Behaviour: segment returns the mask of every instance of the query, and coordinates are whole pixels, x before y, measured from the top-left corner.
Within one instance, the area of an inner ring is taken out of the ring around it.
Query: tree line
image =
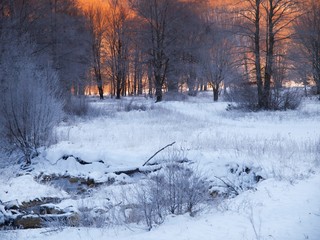
[[[243,81],[256,83],[258,98],[258,107],[267,109],[272,86],[282,86],[283,81],[289,79],[306,83],[313,81],[317,87],[317,93],[320,94],[319,39],[319,2],[315,0],[304,1],[296,0],[247,0],[236,3],[232,1],[223,5],[207,0],[196,1],[166,0],[93,0],[89,1],[79,0],[3,0],[0,4],[0,34],[5,35],[13,29],[18,35],[27,34],[36,47],[33,55],[37,55],[41,62],[49,64],[59,76],[61,85],[66,94],[83,95],[88,87],[95,85],[102,100],[106,93],[119,98],[128,94],[138,95],[144,93],[155,96],[157,101],[161,101],[163,91],[176,92],[182,89],[188,90],[191,95],[210,86],[214,93],[214,100],[218,100],[218,96],[222,86],[226,87]]]

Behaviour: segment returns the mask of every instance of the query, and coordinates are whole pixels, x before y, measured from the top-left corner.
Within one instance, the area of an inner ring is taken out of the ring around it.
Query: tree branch
[[[159,150],[148,159],[142,166],[144,166],[153,158],[159,153],[165,149],[175,144],[177,142],[172,142],[172,143],[167,145]]]

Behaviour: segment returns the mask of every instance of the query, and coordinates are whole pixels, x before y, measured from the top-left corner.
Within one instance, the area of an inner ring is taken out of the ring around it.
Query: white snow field
[[[102,228],[62,227],[54,227],[35,229],[0,231],[0,240],[12,239],[23,240],[35,239],[58,240],[70,239],[159,240],[165,239],[184,240],[213,240],[270,239],[285,240],[320,239],[320,103],[313,100],[305,100],[299,110],[280,112],[253,112],[227,111],[225,102],[213,103],[211,95],[203,94],[195,98],[190,98],[183,102],[171,101],[154,104],[151,99],[137,98],[132,99],[95,101],[91,103],[96,117],[78,119],[61,124],[57,130],[57,143],[42,151],[39,157],[33,160],[32,171],[18,170],[16,166],[1,169],[0,182],[0,198],[2,202],[17,201],[18,203],[44,197],[57,197],[65,199],[58,206],[62,208],[71,207],[76,210],[80,206],[101,206],[106,204],[107,198],[121,193],[125,187],[136,184],[139,180],[123,174],[117,176],[112,172],[140,167],[157,151],[168,144],[175,142],[173,146],[167,148],[150,161],[158,163],[175,155],[189,160],[192,166],[210,181],[218,180],[216,177],[230,180],[235,185],[241,185],[246,179],[231,177],[228,166],[239,165],[255,169],[264,179],[248,190],[244,189],[236,197],[210,202],[194,216],[184,215],[169,215],[162,224],[154,226],[149,232],[143,223],[111,224]],[[116,179],[115,184],[101,187],[88,196],[76,198],[55,185],[38,183],[34,177],[49,174],[88,177],[103,183],[112,177]],[[144,106],[146,111],[138,110],[124,111],[127,105]],[[92,164],[80,165],[75,158],[81,159]],[[66,161],[61,158],[67,155],[73,155]]]

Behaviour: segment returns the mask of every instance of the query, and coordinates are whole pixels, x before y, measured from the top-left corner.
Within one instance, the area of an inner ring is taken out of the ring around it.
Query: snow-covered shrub
[[[232,110],[233,108],[238,109],[242,109],[251,111],[255,111],[259,110],[258,103],[257,87],[252,85],[244,84],[241,84],[230,87],[228,91],[225,95],[226,100],[233,103],[228,106],[228,110]],[[269,102],[269,106],[268,110],[275,110],[273,111],[282,110],[280,111],[287,110],[292,110],[296,109],[300,106],[302,99],[303,93],[301,90],[292,88],[273,88],[270,92]]]
[[[139,220],[140,218],[144,219],[145,223],[150,230],[154,224],[161,224],[164,220],[166,214],[165,207],[165,201],[164,196],[160,192],[159,185],[156,184],[158,182],[148,181],[146,186],[139,188],[136,193],[136,200],[137,204],[135,207],[137,211],[134,213],[136,214],[135,219]]]
[[[91,208],[83,206],[79,208],[79,214],[78,212],[79,221],[79,225],[83,227],[94,227],[98,228],[105,227],[107,223],[107,216],[106,212],[108,212],[104,209],[99,209]]]
[[[158,185],[163,187],[163,190],[166,196],[166,205],[169,212],[173,214],[182,214],[186,212],[193,213],[198,204],[206,200],[206,194],[208,190],[206,183],[203,179],[199,176],[190,168],[183,165],[179,164],[173,162],[168,164],[165,168],[162,175],[156,176],[155,182],[160,181]]]
[[[2,52],[0,62],[0,124],[1,127],[0,132],[7,145],[19,150],[22,152],[27,163],[30,163],[33,156],[37,154],[37,149],[42,146],[49,144],[51,140],[53,128],[61,120],[63,103],[60,97],[59,79],[55,71],[48,65],[42,65],[41,61],[38,57],[34,56],[35,47],[28,36],[16,34],[13,32],[2,35],[2,42],[5,43],[0,50]]]
[[[233,108],[238,109],[243,109],[252,111],[256,111],[257,109],[258,98],[257,93],[256,87],[250,85],[242,84],[244,85],[238,84],[240,85],[235,85],[230,87],[224,96],[224,99],[232,103],[228,106],[228,110],[232,110]]]
[[[130,99],[130,101],[125,100],[127,99],[117,100],[119,101],[117,105],[117,111],[120,112],[125,111],[123,112],[140,111],[146,111],[150,109],[153,109],[153,105],[146,104],[146,102],[142,102],[137,99],[133,97],[133,98]]]
[[[190,168],[182,164],[172,162],[165,165],[162,170],[156,173],[152,174],[143,186],[136,190],[136,198],[137,206],[136,206],[143,217],[148,228],[151,229],[153,225],[162,223],[166,215],[171,214],[183,214],[188,212],[192,215],[197,211],[201,203],[207,202],[209,195],[207,182]]]
[[[273,89],[273,91],[271,91],[270,102],[270,109],[273,110],[292,110],[297,109],[300,105],[302,100],[303,92],[298,89],[284,88],[282,89]]]
[[[145,111],[147,110],[147,106],[143,104],[132,103],[134,102],[132,101],[131,101],[125,105],[124,110],[124,111],[128,112],[133,111]]]
[[[261,176],[262,174],[262,169],[259,167],[235,164],[227,164],[228,172],[225,177],[217,177],[210,189],[212,195],[217,196],[233,197],[240,194],[242,192],[255,188],[256,184],[265,178]]]

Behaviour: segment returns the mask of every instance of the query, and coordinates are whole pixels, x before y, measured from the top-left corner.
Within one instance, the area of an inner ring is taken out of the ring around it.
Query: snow
[[[83,119],[61,125],[57,130],[58,143],[42,151],[41,155],[34,161],[31,174],[20,170],[17,176],[12,176],[8,179],[8,172],[0,176],[0,200],[4,202],[16,200],[22,202],[44,197],[58,197],[64,199],[56,206],[62,209],[70,208],[73,212],[83,206],[98,208],[106,205],[114,198],[118,198],[125,186],[135,184],[136,179],[123,174],[115,176],[114,171],[137,169],[152,170],[158,166],[142,166],[155,152],[170,143],[177,142],[173,145],[160,153],[149,163],[162,163],[169,159],[188,159],[190,164],[211,181],[216,181],[215,176],[227,178],[235,184],[248,183],[248,176],[237,177],[230,174],[228,166],[248,166],[265,179],[256,185],[251,185],[234,198],[222,201],[211,205],[194,217],[188,215],[167,217],[163,224],[147,232],[143,225],[130,224],[99,229],[93,228],[66,228],[55,231],[51,229],[23,230],[8,232],[0,232],[0,239],[74,239],[146,239],[150,240],[173,239],[179,240],[192,239],[311,239],[320,239],[320,155],[319,151],[320,137],[320,104],[307,99],[299,110],[280,112],[250,112],[226,111],[227,102],[213,103],[210,96],[203,95],[183,102],[170,101],[153,105],[151,100],[136,98],[133,103],[148,105],[147,111],[122,111],[123,107],[132,100],[124,99],[116,103],[111,99],[90,103],[102,112],[106,110],[114,112],[83,120]],[[66,192],[53,186],[38,183],[33,177],[40,175],[75,176],[93,179],[97,182],[104,182],[113,178],[117,184],[99,188],[83,199],[71,198]],[[81,165],[76,158],[92,164]],[[67,155],[74,156],[64,160],[62,157]],[[0,203],[0,223],[1,221],[1,201]]]
[[[0,184],[0,200],[3,202],[7,202],[11,201],[16,200],[18,204],[22,204],[21,203],[43,198],[64,198],[68,197],[68,194],[62,190],[53,187],[48,185],[44,185],[39,183],[35,181],[33,175],[22,175],[24,176],[19,176],[15,178],[12,178],[4,184]]]
[[[199,98],[199,99],[186,102],[163,102],[155,106],[153,110],[144,111],[116,112],[114,117],[104,116],[86,121],[82,121],[70,126],[64,126],[59,129],[61,141],[45,151],[42,157],[46,158],[50,165],[40,157],[37,169],[40,173],[44,168],[47,173],[74,174],[88,175],[103,179],[106,172],[136,168],[141,166],[151,155],[164,146],[175,141],[176,143],[172,149],[180,150],[187,158],[200,163],[200,165],[213,163],[209,170],[217,169],[213,174],[219,174],[224,165],[230,162],[248,162],[260,165],[268,165],[263,168],[272,168],[273,164],[280,162],[289,166],[294,158],[293,166],[298,158],[297,165],[304,164],[308,165],[313,157],[307,147],[319,140],[320,131],[318,127],[320,114],[313,116],[313,112],[319,112],[319,108],[307,106],[301,111],[245,113],[225,111],[227,103],[221,103],[213,104],[210,98]],[[71,159],[67,161],[59,160],[63,155],[72,155],[88,162],[95,162],[91,165],[81,166],[75,161]],[[164,151],[158,158],[165,158],[169,151]],[[309,158],[304,161],[299,161],[303,158]],[[101,159],[105,164],[98,163]],[[303,171],[310,166],[304,166]],[[151,101],[144,100],[149,104]]]
[[[304,181],[293,184],[286,182],[280,182],[274,179],[270,179],[265,181],[260,184],[256,191],[248,191],[231,200],[219,206],[214,206],[205,213],[195,217],[191,217],[187,215],[179,216],[169,216],[164,223],[149,232],[143,229],[126,227],[118,227],[102,229],[74,228],[68,228],[58,231],[47,233],[45,229],[35,230],[23,230],[15,232],[17,239],[43,239],[44,237],[49,240],[74,239],[79,239],[79,235],[83,239],[98,239],[102,238],[106,239],[125,240],[129,239],[133,240],[144,239],[154,240],[169,239],[228,239],[232,240],[245,239],[257,239],[252,226],[256,228],[259,239],[270,239],[293,240],[305,239],[318,240],[320,236],[320,203],[319,205],[320,193],[318,187],[320,184],[320,177],[319,173]],[[11,232],[7,232],[5,236],[9,236]]]

